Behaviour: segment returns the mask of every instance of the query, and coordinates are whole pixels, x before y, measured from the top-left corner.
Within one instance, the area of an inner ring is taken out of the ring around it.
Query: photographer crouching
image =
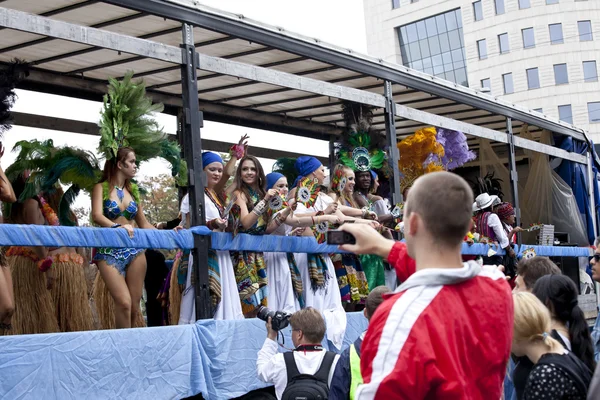
[[[259,379],[265,382],[274,384],[277,398],[287,400],[302,398],[307,400],[316,399],[327,399],[332,375],[339,357],[335,353],[325,350],[321,345],[326,331],[325,322],[320,312],[312,307],[308,307],[291,315],[279,312],[274,313],[263,307],[259,312],[259,318],[266,319],[267,338],[258,354],[257,371]],[[295,348],[292,352],[278,353],[277,335],[279,330],[287,326],[288,316],[292,331],[292,340]]]

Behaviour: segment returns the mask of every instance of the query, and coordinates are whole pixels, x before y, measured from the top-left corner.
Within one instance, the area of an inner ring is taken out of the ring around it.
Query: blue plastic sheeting
[[[0,398],[5,399],[149,399],[177,399],[192,395],[190,382],[202,381],[196,329],[193,325],[162,328],[154,328],[34,335],[6,336],[0,338]]]
[[[556,170],[559,175],[572,189],[586,228],[589,243],[593,244],[597,234],[594,230],[593,225],[593,220],[590,201],[588,192],[589,188],[588,169],[587,165],[577,163],[565,160],[564,159]],[[593,143],[590,149],[587,143],[576,141],[569,137],[565,137],[560,144],[561,149],[580,154],[586,154],[588,149],[595,154]],[[600,198],[600,194],[598,184],[594,184],[594,194],[597,222],[599,216],[598,211],[600,206],[599,202]],[[598,173],[595,162],[593,166],[594,178]]]
[[[0,398],[13,399],[139,399],[178,399],[202,393],[205,399],[226,399],[240,396],[252,390],[267,386],[256,377],[257,354],[266,338],[265,322],[257,319],[222,321],[207,320],[188,325],[154,328],[0,337]],[[355,340],[367,327],[367,322],[362,313],[348,313],[344,348]],[[286,347],[293,347],[290,328],[284,331]]]
[[[81,247],[140,248],[163,249],[189,249],[193,247],[193,234],[211,236],[211,248],[218,250],[231,250],[238,251],[242,250],[268,252],[319,253],[341,253],[337,246],[332,246],[318,243],[313,237],[291,237],[272,235],[255,236],[244,234],[238,234],[234,239],[230,233],[211,232],[206,226],[199,226],[177,232],[160,230],[136,229],[134,237],[129,239],[126,231],[122,229],[78,227],[55,227],[36,225],[22,225],[0,224],[0,246],[8,246],[12,245],[23,246]],[[477,244],[469,245],[465,243],[462,247],[462,253],[466,255],[487,255],[490,246],[498,255],[503,255],[505,251],[496,246]],[[573,253],[572,248],[553,248],[549,253],[553,255],[568,255]],[[523,245],[527,248],[532,246]]]
[[[533,249],[537,256],[554,257],[552,256],[573,257],[588,257],[592,255],[592,249],[585,247],[573,247],[551,246],[541,246],[521,245],[518,252],[519,256],[527,249]]]

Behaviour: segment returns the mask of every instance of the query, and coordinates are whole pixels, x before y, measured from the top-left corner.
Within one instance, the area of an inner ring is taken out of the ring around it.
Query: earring
[[[318,184],[319,182],[318,178],[315,176],[313,179],[314,184]]]

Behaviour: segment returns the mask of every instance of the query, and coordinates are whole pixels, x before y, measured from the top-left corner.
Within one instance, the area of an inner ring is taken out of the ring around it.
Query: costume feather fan
[[[121,82],[109,77],[109,85],[108,94],[104,96],[104,100],[100,123],[100,143],[98,149],[108,161],[115,158],[120,147],[131,147],[135,152],[138,164],[156,157],[162,157],[172,165],[172,176],[179,176],[178,183],[185,184],[187,174],[185,162],[181,158],[181,149],[177,143],[168,140],[167,135],[154,119],[153,115],[163,110],[163,104],[153,104],[150,98],[146,94],[144,81],[133,82],[133,72],[129,71]]]
[[[12,127],[12,116],[10,111],[13,106],[16,99],[16,94],[14,90],[18,83],[28,75],[24,67],[24,63],[19,60],[15,60],[14,62],[0,69],[0,137]]]

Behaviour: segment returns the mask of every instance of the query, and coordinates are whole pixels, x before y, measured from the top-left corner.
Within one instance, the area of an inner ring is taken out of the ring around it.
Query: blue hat
[[[280,173],[276,172],[273,172],[266,175],[267,186],[266,188],[267,190],[272,189],[278,180],[284,177],[284,175]]]
[[[202,153],[202,162],[203,168],[204,168],[210,164],[217,162],[223,164],[223,161],[221,157],[217,154],[213,152],[206,152]]]
[[[371,170],[370,169],[370,173],[373,180],[375,180],[377,177],[377,175],[375,171]]]
[[[302,156],[297,159],[295,163],[295,167],[296,171],[299,175],[295,182],[294,181],[294,188],[302,177],[306,177],[318,169],[323,165],[319,160],[314,157],[308,156]]]

